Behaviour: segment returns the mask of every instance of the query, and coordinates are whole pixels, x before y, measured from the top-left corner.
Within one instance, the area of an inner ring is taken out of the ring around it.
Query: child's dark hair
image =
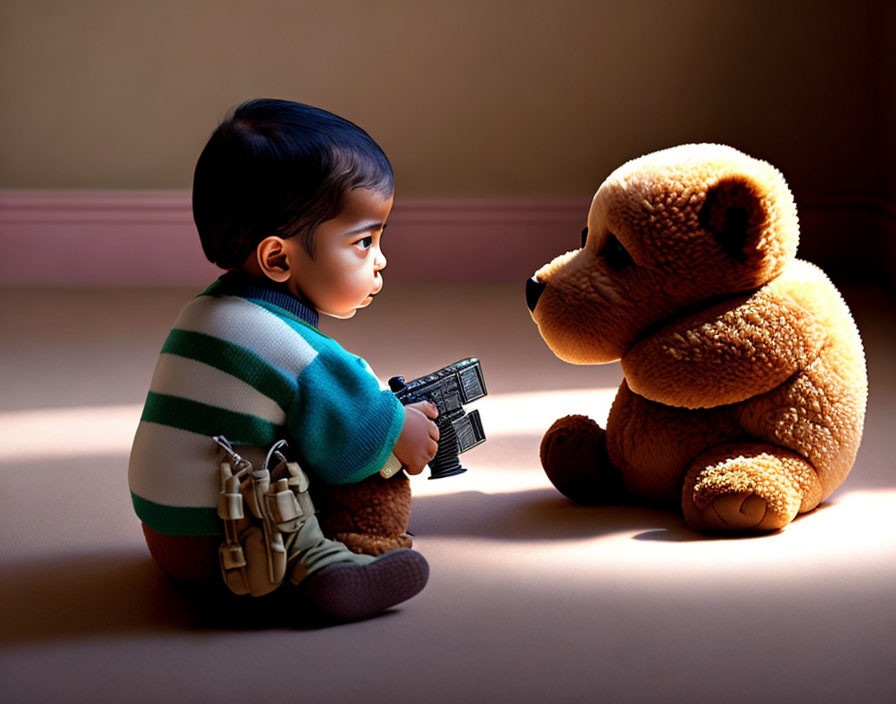
[[[393,192],[393,175],[391,165],[382,150],[367,133],[352,123],[329,112],[300,103],[273,99],[255,99],[242,104],[215,130],[198,159],[193,180],[193,214],[205,256],[221,268],[240,268],[261,240],[271,235],[285,237],[300,236],[304,249],[313,257],[313,238],[318,225],[339,215],[344,193],[355,188],[373,188],[387,197]]]

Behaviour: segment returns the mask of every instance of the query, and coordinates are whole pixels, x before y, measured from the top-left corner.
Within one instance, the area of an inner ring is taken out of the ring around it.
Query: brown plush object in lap
[[[559,358],[579,365],[620,360],[625,377],[609,415],[606,433],[582,416],[561,417],[547,432],[542,443],[542,464],[557,488],[579,502],[613,501],[612,487],[621,485],[630,497],[646,501],[681,502],[686,520],[697,529],[716,532],[759,532],[781,529],[798,514],[812,510],[841,484],[852,467],[861,438],[867,394],[867,382],[862,342],[847,306],[822,270],[795,258],[799,231],[795,204],[783,176],[769,164],[720,145],[685,145],[638,158],[617,169],[601,186],[592,203],[582,248],[561,256],[540,269],[526,287],[528,303],[543,338]]]
[[[408,476],[402,471],[387,480],[378,474],[358,483],[338,486],[327,485],[320,481],[313,483],[311,491],[322,530],[328,538],[342,542],[353,552],[377,556],[392,550],[411,547],[412,539],[407,533],[411,510],[411,489]]]

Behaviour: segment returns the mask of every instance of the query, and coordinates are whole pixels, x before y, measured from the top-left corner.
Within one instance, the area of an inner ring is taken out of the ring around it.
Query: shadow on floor
[[[488,493],[469,491],[442,495],[415,497],[410,527],[415,534],[521,541],[567,540],[657,529],[697,540],[705,537],[689,529],[676,512],[640,506],[586,506],[575,504],[551,488],[512,492]]]
[[[474,491],[414,498],[410,529],[413,534],[446,537],[481,538],[512,541],[534,541],[586,539],[633,532],[632,540],[684,543],[723,540],[761,540],[771,534],[703,534],[688,526],[680,512],[673,507],[665,508],[636,505],[588,506],[574,503],[551,488],[492,494]],[[824,502],[813,511],[796,517],[794,523],[819,514],[838,503],[836,496]]]
[[[263,598],[236,597],[223,589],[190,589],[177,586],[166,577],[144,551],[115,554],[60,557],[52,562],[6,562],[2,568],[7,577],[0,586],[0,602],[6,605],[0,636],[0,648],[39,642],[77,640],[97,636],[176,633],[280,629],[292,631],[313,630],[323,627],[299,609],[290,586]],[[387,611],[374,618],[387,620],[397,612]]]
[[[767,535],[706,534],[694,530],[686,524],[680,512],[673,507],[666,508],[637,505],[603,505],[588,506],[576,504],[550,488],[490,494],[471,491],[443,495],[415,497],[410,528],[414,534],[447,537],[481,538],[514,541],[536,541],[588,539],[622,533],[636,533],[631,539],[642,541],[678,542],[702,542],[718,540],[760,540]],[[817,515],[836,503],[836,499],[829,499],[813,511],[796,517],[795,522]]]
[[[296,608],[288,593],[257,599],[240,598],[225,594],[194,593],[177,587],[167,579],[141,548],[130,551],[106,554],[70,555],[39,561],[6,562],[3,567],[7,577],[0,585],[0,603],[7,605],[0,635],[0,647],[112,634],[153,634],[252,629],[311,629],[317,627],[300,613],[290,613]],[[732,538],[715,538],[692,531],[675,512],[635,506],[582,506],[574,504],[550,488],[491,494],[468,492],[416,498],[410,529],[419,536],[452,537],[519,542],[586,539],[622,533],[634,533],[633,540],[683,542]],[[394,614],[387,612],[378,618],[388,618]]]
[[[135,551],[123,554],[59,556],[51,562],[4,563],[4,572],[9,576],[0,585],[0,602],[6,605],[0,637],[0,645],[21,644],[25,642],[83,637],[92,634],[108,634],[118,632],[166,632],[183,629],[193,619],[175,588],[152,563],[149,556]]]
[[[0,584],[0,602],[7,605],[0,634],[0,646],[52,640],[76,639],[99,634],[163,633],[218,629],[313,628],[300,614],[288,615],[289,603],[281,599],[236,599],[227,595],[195,594],[177,587],[165,577],[142,548],[105,554],[68,554],[32,560],[7,561],[2,568],[9,577]],[[411,529],[419,534],[519,541],[584,538],[627,531],[660,527],[672,530],[681,521],[674,514],[634,507],[578,507],[550,489],[493,494],[472,492],[416,498]]]

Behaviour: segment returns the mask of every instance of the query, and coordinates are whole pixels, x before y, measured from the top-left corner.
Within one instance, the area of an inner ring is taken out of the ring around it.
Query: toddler
[[[426,402],[403,407],[389,390],[383,390],[364,359],[351,355],[317,329],[319,313],[345,319],[370,304],[383,285],[384,258],[381,242],[394,197],[391,164],[377,144],[358,126],[323,110],[284,100],[261,99],[242,104],[216,129],[198,159],[193,182],[193,213],[205,256],[227,272],[183,309],[162,348],[130,455],[129,478],[132,500],[152,556],[175,581],[206,584],[221,579],[217,564],[223,524],[218,516],[218,446],[212,437],[225,436],[239,454],[260,467],[268,449],[281,439],[313,481],[335,484],[354,483],[398,465],[416,475],[437,452],[436,407]],[[290,550],[288,578],[278,591],[291,590],[298,607],[334,621],[363,619],[409,598],[425,587],[429,567],[420,553],[402,548],[377,558],[353,553],[340,543],[324,538],[313,514],[305,520]]]

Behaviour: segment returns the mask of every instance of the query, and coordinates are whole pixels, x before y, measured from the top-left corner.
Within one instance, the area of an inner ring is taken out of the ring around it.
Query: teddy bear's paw
[[[776,525],[777,521],[765,521],[769,514],[768,503],[760,496],[750,493],[735,493],[716,496],[703,510],[699,519],[692,522],[695,528],[709,532],[757,532],[775,530],[787,524]]]
[[[791,522],[800,510],[802,499],[800,476],[811,470],[811,466],[802,458],[779,448],[745,445],[715,449],[698,459],[687,474],[683,491],[683,508],[686,521],[696,529],[709,532],[759,533],[779,530]]]
[[[332,539],[342,542],[351,551],[360,554],[366,554],[374,556],[379,556],[397,549],[406,548],[411,548],[413,543],[411,536],[406,533],[395,536],[381,536],[359,533],[344,532],[331,535]]]
[[[541,462],[549,479],[558,490],[573,501],[587,504],[615,500],[618,474],[606,457],[606,432],[591,419],[581,415],[570,415],[556,421],[548,430],[542,440],[540,451]]]

